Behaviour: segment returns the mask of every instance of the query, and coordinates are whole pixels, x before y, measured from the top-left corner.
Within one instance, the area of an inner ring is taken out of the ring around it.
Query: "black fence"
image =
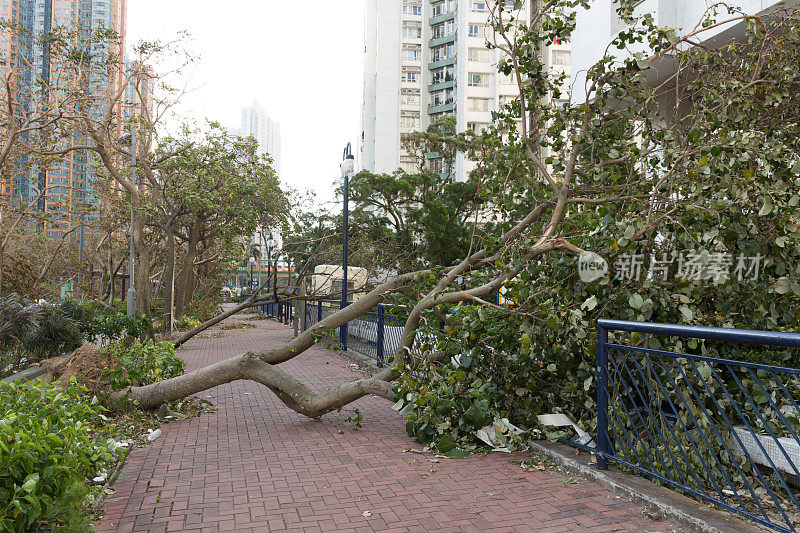
[[[743,350],[749,354],[778,352],[778,361],[797,361],[796,348],[800,347],[800,334],[602,320],[598,324],[598,404],[597,452],[599,469],[612,461],[701,499],[776,530],[790,532],[800,525],[800,385],[800,370],[758,362],[759,357],[744,357]],[[721,354],[739,354],[746,361],[704,354],[703,343],[718,343],[723,346],[748,344],[751,348],[721,350]],[[660,339],[677,351],[639,347],[646,335]],[[705,355],[683,353],[682,346],[693,347]]]

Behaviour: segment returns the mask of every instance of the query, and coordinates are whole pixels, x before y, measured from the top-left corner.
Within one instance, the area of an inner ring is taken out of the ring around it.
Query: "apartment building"
[[[579,103],[586,101],[586,71],[602,58],[611,42],[626,26],[617,14],[618,2],[614,0],[594,0],[588,10],[579,9],[577,13],[576,28],[573,35],[572,76],[572,101]],[[710,5],[715,3],[705,0],[643,0],[636,6],[634,14],[638,16],[648,13],[652,14],[657,25],[678,30],[678,34],[685,34],[694,30],[703,19]],[[800,6],[800,0],[726,0],[725,5],[751,15],[763,15],[778,9]],[[699,34],[697,39],[711,44],[724,42],[741,37],[744,33],[744,22],[740,22],[719,26]],[[655,69],[654,83],[669,76],[673,71],[671,66],[663,65]],[[627,51],[619,51],[612,47],[607,52],[617,54],[621,59],[627,52],[636,52],[635,48],[630,47]],[[718,21],[723,21],[726,17],[724,8],[717,15]]]
[[[258,151],[259,155],[268,155],[272,158],[274,170],[280,175],[281,165],[281,136],[280,123],[271,119],[265,109],[258,102],[253,101],[252,105],[242,108],[242,112],[241,129],[234,132],[243,137],[253,136],[258,143]]]
[[[362,164],[365,169],[375,172],[391,173],[398,169],[415,172],[418,162],[402,150],[402,133],[423,131],[439,117],[454,116],[458,133],[470,130],[479,132],[492,122],[492,114],[518,95],[518,89],[513,79],[497,73],[497,65],[504,52],[485,46],[496,38],[490,23],[490,6],[486,0],[366,0],[364,91],[362,114]],[[565,40],[543,48],[544,60],[551,68],[570,70],[570,45]],[[445,162],[434,155],[428,162],[431,169],[456,180],[464,180],[475,165],[459,156],[453,169],[445,168]],[[522,9],[513,11],[518,20],[529,20],[530,2],[524,2]]]
[[[25,107],[47,105],[47,97],[42,95],[37,82],[54,83],[56,76],[63,76],[47,45],[36,39],[38,35],[61,28],[75,36],[76,44],[92,54],[94,58],[114,56],[124,62],[126,26],[127,0],[0,0],[0,17],[19,26],[26,35],[8,30],[0,30],[0,55],[3,61],[0,67],[0,74],[12,67],[15,71],[13,85],[18,101]],[[85,204],[97,204],[98,200],[94,195],[91,175],[92,155],[86,150],[76,150],[45,168],[28,168],[0,185],[4,198],[22,202],[36,197],[39,191],[47,189],[47,195],[39,201],[38,208],[50,216],[44,228],[48,236],[57,237],[65,232],[76,223],[75,209]],[[119,69],[112,75],[99,69],[91,69],[81,83],[89,92],[102,98],[122,86],[124,79],[123,69]],[[91,35],[102,28],[113,30],[120,38],[115,42],[93,42]],[[57,147],[86,144],[87,140],[78,133],[68,133],[68,137],[61,140]]]

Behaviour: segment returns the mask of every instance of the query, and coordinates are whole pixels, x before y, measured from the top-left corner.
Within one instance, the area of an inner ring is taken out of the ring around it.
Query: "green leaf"
[[[468,453],[461,449],[456,447],[447,452],[443,452],[448,458],[455,459],[462,459],[467,457]]]
[[[437,444],[437,447],[439,451],[446,454],[456,448],[456,444],[452,436],[448,435],[444,435],[444,436],[440,438]]]
[[[25,481],[22,486],[21,489],[29,493],[33,492],[39,480],[39,473],[34,473],[27,476]]]
[[[769,215],[772,211],[774,207],[773,203],[771,198],[767,197],[764,201],[764,205],[761,208],[758,214],[760,216],[764,216]]]
[[[693,318],[693,313],[689,307],[685,305],[681,305],[678,309],[681,313],[683,317],[686,322],[691,322]]]
[[[597,307],[598,302],[596,296],[593,295],[582,303],[581,308],[583,309],[587,309],[585,310],[591,311]]]
[[[629,303],[632,308],[637,310],[641,308],[644,302],[644,300],[642,296],[637,293],[638,294],[633,294],[629,299]]]
[[[398,411],[402,409],[404,404],[405,404],[405,399],[402,398],[396,402],[391,408]]]

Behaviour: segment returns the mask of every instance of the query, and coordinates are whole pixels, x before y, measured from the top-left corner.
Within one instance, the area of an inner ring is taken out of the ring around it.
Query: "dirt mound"
[[[109,379],[104,376],[107,370],[117,367],[118,363],[113,356],[104,354],[99,346],[87,344],[76,350],[70,357],[54,363],[51,367],[51,382],[59,381],[66,382],[73,376],[77,377],[82,384],[88,387],[91,391],[96,392],[108,387]]]

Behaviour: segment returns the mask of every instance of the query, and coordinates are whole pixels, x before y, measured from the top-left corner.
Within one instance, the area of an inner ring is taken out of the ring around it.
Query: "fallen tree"
[[[769,235],[770,249],[784,265],[778,276],[762,281],[766,297],[781,296],[776,304],[792,307],[800,294],[796,270],[800,224],[796,208],[800,189],[798,155],[798,51],[800,20],[796,11],[765,19],[734,14],[731,20],[745,23],[751,40],[715,48],[693,46],[703,31],[711,31],[722,23],[708,20],[683,36],[655,26],[651,18],[632,20],[632,3],[624,1],[619,14],[631,25],[613,41],[620,57],[608,54],[589,71],[583,104],[561,107],[554,100],[566,80],[547,71],[540,59],[539,48],[567,37],[575,24],[570,9],[586,3],[578,0],[551,0],[537,13],[530,24],[520,24],[501,4],[493,8],[494,45],[506,53],[499,70],[517,80],[519,96],[499,113],[495,125],[479,134],[467,133],[481,184],[496,206],[497,220],[475,236],[470,253],[455,266],[438,266],[390,278],[353,304],[325,318],[282,347],[245,353],[175,378],[118,392],[115,396],[149,409],[234,380],[252,380],[267,386],[292,410],[315,419],[368,394],[395,400],[392,382],[412,365],[452,357],[461,349],[457,343],[418,342],[419,332],[435,322],[456,323],[461,320],[453,308],[465,300],[496,308],[484,297],[511,285],[519,277],[537,285],[532,292],[547,293],[549,280],[530,276],[532,270],[570,265],[600,242],[614,250],[639,245],[650,255],[691,243],[715,253],[742,252],[752,245],[750,235]],[[397,354],[390,367],[371,376],[316,393],[280,368],[343,325],[399,295],[412,305]],[[641,319],[646,319],[636,283],[619,287],[618,299],[630,300]],[[551,318],[544,311],[526,311],[521,299],[513,307],[540,327]],[[695,315],[684,303],[667,301],[664,306],[690,322]],[[693,296],[714,299],[713,289],[695,284]],[[611,276],[607,273],[585,283],[609,284]],[[644,41],[649,47],[648,55],[636,50]],[[593,310],[599,303],[588,298],[584,305]],[[587,338],[584,324],[574,330]],[[755,201],[762,206],[756,221]]]

